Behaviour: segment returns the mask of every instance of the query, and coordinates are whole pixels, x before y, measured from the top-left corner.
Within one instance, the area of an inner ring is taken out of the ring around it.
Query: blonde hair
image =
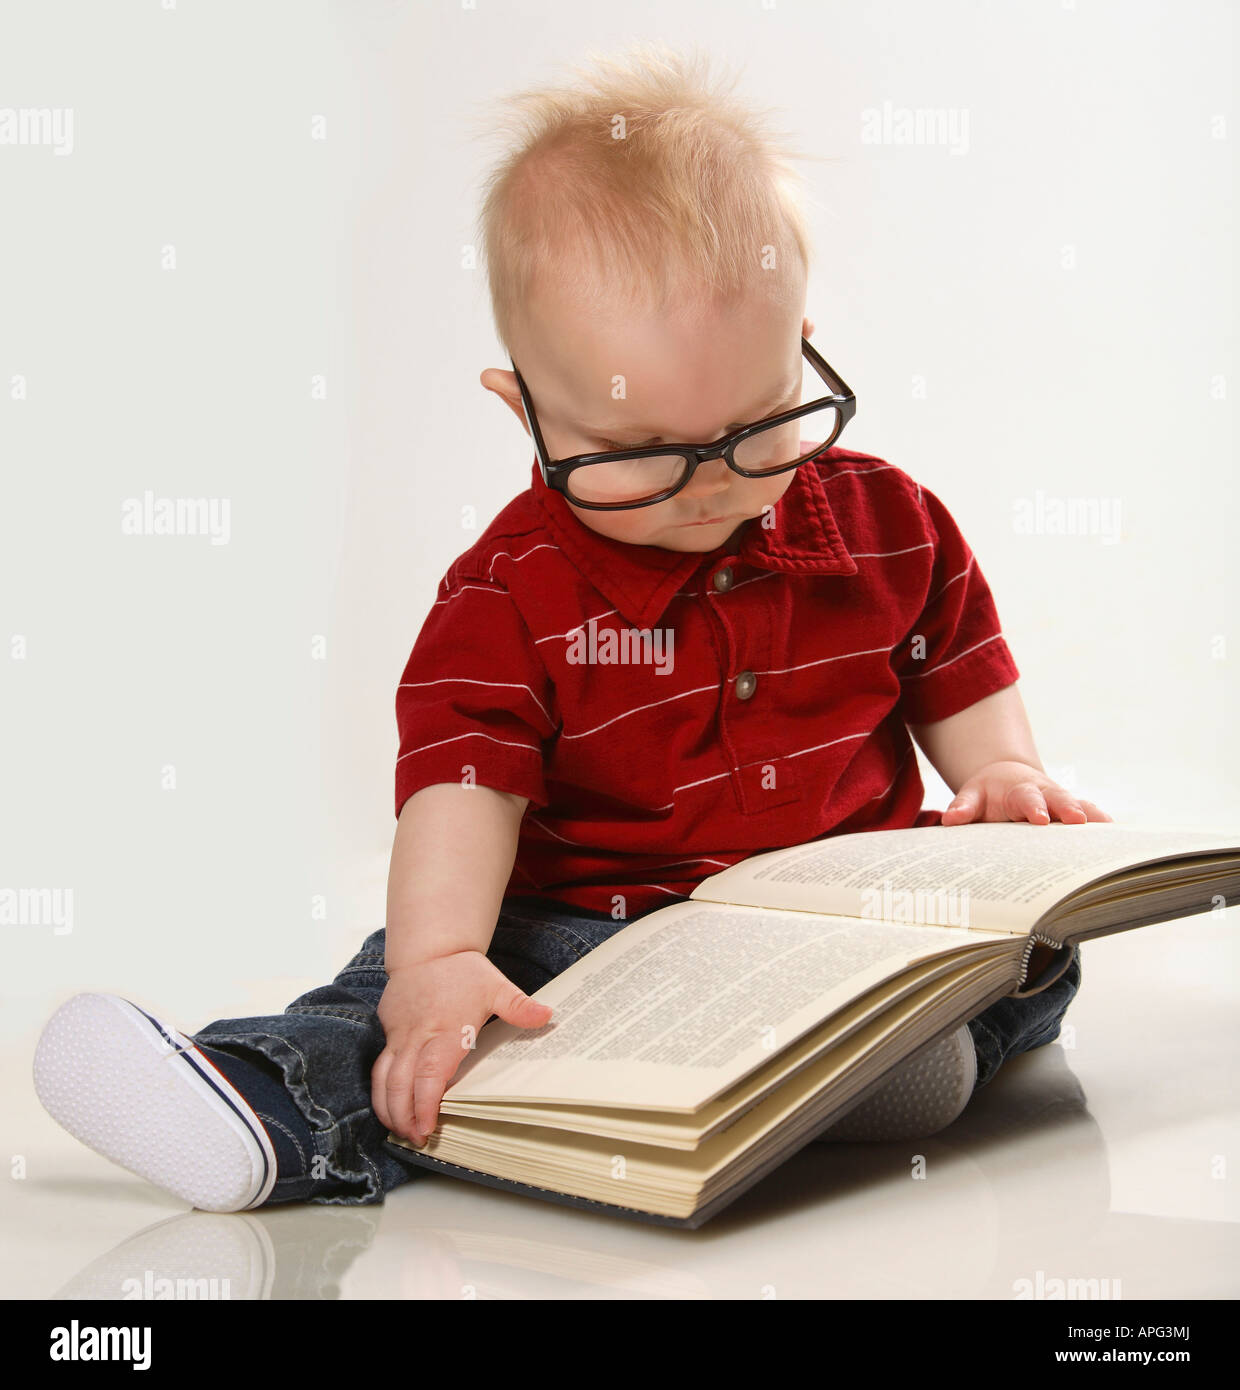
[[[514,329],[537,285],[559,284],[590,306],[655,309],[697,295],[714,302],[758,291],[780,298],[808,273],[812,246],[801,202],[802,180],[790,159],[810,158],[781,144],[761,113],[730,96],[738,76],[711,86],[703,54],[683,55],[659,43],[640,42],[618,58],[589,53],[596,70],[572,69],[583,80],[575,85],[527,89],[498,99],[476,126],[478,134],[506,137],[507,151],[486,177],[476,237],[485,264],[497,336],[511,354]]]

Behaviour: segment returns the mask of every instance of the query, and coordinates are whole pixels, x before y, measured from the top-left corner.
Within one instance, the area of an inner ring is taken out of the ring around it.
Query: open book
[[[443,1096],[438,1126],[421,1150],[391,1133],[384,1147],[403,1160],[527,1195],[662,1224],[698,1227],[880,1086],[893,1066],[1003,997],[1038,993],[1060,977],[1083,940],[1240,902],[1240,836],[1130,829],[1109,822],[1042,826],[1010,822],[844,834],[752,857],[701,882],[689,899],[636,919],[534,994],[555,1011],[542,1029],[524,1030],[492,1017]]]

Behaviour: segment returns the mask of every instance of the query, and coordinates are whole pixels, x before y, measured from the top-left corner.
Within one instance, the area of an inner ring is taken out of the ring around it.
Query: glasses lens
[[[659,455],[637,459],[618,459],[577,467],[568,475],[566,487],[572,500],[598,506],[631,504],[650,500],[677,486],[681,481],[688,466],[687,461],[679,455]]]
[[[623,508],[653,501],[676,489],[683,481],[690,465],[680,455],[655,455],[642,458],[619,458],[577,467],[568,475],[565,486],[570,500],[593,506]],[[825,405],[782,424],[755,431],[740,442],[734,450],[735,467],[755,476],[784,471],[817,455],[832,444],[842,428],[842,415],[835,405]],[[820,398],[831,389],[807,359],[802,358],[800,392],[793,390],[788,398],[768,409],[770,414],[780,413]]]
[[[838,407],[827,405],[785,423],[761,430],[747,437],[736,446],[733,459],[738,467],[752,473],[775,472],[811,458],[830,444],[841,429],[841,418]]]

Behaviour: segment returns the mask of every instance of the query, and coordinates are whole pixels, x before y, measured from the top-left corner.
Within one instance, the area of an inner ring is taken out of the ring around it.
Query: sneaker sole
[[[70,1134],[111,1161],[207,1212],[234,1212],[259,1206],[270,1194],[276,1178],[276,1156],[265,1127],[247,1101],[187,1036],[129,1001],[115,995],[85,993],[74,996],[59,1007],[43,1028],[35,1050],[33,1072],[36,1094],[46,1110]]]
[[[819,1142],[858,1141],[878,1142],[929,1137],[948,1127],[962,1113],[972,1095],[976,1079],[976,1051],[966,1024],[916,1053],[895,1069],[886,1085],[816,1137]]]

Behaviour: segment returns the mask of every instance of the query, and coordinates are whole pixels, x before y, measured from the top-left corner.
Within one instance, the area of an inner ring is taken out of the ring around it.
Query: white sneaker
[[[269,1196],[276,1178],[276,1156],[265,1127],[245,1098],[192,1042],[171,1025],[115,994],[81,993],[63,1003],[44,1026],[36,1047],[33,1064],[34,1086],[43,1106],[70,1134],[111,1161],[205,1211],[232,1212],[259,1206]]]
[[[898,1140],[928,1137],[946,1128],[962,1113],[972,1094],[976,1079],[976,1052],[968,1025],[961,1025],[956,1031],[917,1051],[893,1070],[881,1088],[815,1137],[817,1142]]]

